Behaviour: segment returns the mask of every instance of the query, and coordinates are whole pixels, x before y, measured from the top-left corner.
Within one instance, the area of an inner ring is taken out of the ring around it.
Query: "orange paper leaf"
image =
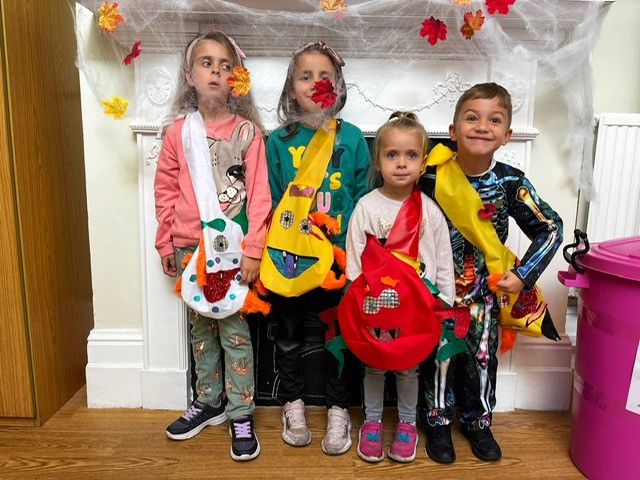
[[[457,5],[464,6],[468,6],[471,2],[471,0],[454,0],[454,4]]]
[[[124,22],[124,18],[122,14],[117,11],[118,7],[118,3],[114,2],[112,5],[109,1],[105,1],[97,12],[100,13],[99,24],[100,28],[106,31],[111,32],[115,32],[118,25]]]
[[[478,9],[474,17],[472,12],[464,13],[464,22],[460,30],[463,36],[468,40],[472,38],[476,31],[480,31],[483,25],[485,18],[482,14],[482,10]]]
[[[251,85],[250,72],[244,67],[239,65],[234,67],[233,71],[233,75],[227,79],[227,83],[232,87],[232,92],[231,92],[233,96],[246,96],[251,89]]]
[[[321,0],[320,5],[323,11],[334,11],[339,10],[346,7],[344,4],[344,0]]]

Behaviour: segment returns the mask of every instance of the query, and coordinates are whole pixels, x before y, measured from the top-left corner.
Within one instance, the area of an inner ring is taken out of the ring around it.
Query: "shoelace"
[[[187,421],[190,421],[202,411],[202,409],[195,406],[195,404],[192,404],[182,417],[183,418]]]
[[[233,425],[235,433],[236,438],[251,438],[252,434],[251,433],[251,421],[241,422],[234,422]]]
[[[341,434],[347,430],[348,425],[348,421],[344,418],[340,417],[336,415],[331,415],[330,420],[328,426],[328,432]]]
[[[304,414],[304,410],[300,409],[292,409],[285,412],[285,416],[290,426],[294,427],[298,427],[305,426],[306,422]]]

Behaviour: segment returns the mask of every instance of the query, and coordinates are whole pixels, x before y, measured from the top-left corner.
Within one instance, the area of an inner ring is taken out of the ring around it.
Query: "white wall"
[[[640,53],[634,23],[640,14],[640,0],[617,0],[610,8],[592,55],[592,64],[594,84],[594,115],[604,112],[640,112]],[[529,177],[542,197],[559,212],[564,222],[565,244],[571,242],[576,223],[578,195],[569,177],[567,116],[566,105],[561,91],[557,89],[538,95],[536,99],[534,125],[542,132],[533,144],[532,161]],[[556,278],[557,271],[567,269],[567,264],[559,253],[542,277],[540,282],[555,322],[559,329],[563,326],[566,313],[567,289],[559,284]]]

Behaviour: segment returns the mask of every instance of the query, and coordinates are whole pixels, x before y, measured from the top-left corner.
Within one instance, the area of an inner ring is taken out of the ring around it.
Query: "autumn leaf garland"
[[[447,26],[445,22],[432,16],[422,21],[422,27],[420,31],[420,36],[427,37],[428,42],[433,46],[440,40],[444,41],[447,37]],[[478,9],[475,14],[472,12],[465,13],[463,17],[463,24],[460,29],[460,33],[468,40],[472,38],[476,32],[481,30],[485,20],[482,9]],[[509,13],[509,8],[516,3],[516,0],[485,0],[485,4],[488,14],[492,15],[496,13],[505,15]],[[472,0],[453,0],[454,5],[461,6],[469,6]]]

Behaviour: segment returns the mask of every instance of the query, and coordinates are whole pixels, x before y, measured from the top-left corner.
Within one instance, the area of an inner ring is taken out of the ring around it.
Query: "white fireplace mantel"
[[[147,52],[136,59],[135,71],[137,115],[130,125],[137,138],[142,271],[143,321],[141,330],[93,330],[88,341],[89,361],[87,368],[88,404],[95,407],[140,406],[146,408],[179,409],[186,407],[188,395],[188,347],[187,330],[181,301],[172,294],[172,281],[163,275],[154,245],[156,227],[153,186],[156,165],[161,143],[155,136],[162,118],[168,110],[177,79],[180,54],[188,37],[207,30],[220,12],[199,11],[200,1],[194,0],[189,3],[193,13],[185,17],[175,38],[177,48],[171,53],[152,47],[152,35],[147,42]],[[539,132],[533,125],[537,67],[534,61],[509,61],[457,58],[454,52],[443,49],[438,58],[413,58],[409,68],[385,77],[372,75],[379,67],[380,56],[360,55],[352,41],[344,52],[348,97],[342,116],[359,127],[367,134],[372,134],[396,109],[416,110],[434,140],[447,137],[455,103],[462,92],[476,82],[495,81],[502,84],[512,92],[514,106],[513,127],[514,133],[509,144],[498,151],[498,159],[528,172],[531,160],[531,146]],[[521,337],[514,351],[500,357],[498,402],[497,411],[508,411],[518,408],[561,410],[569,408],[572,374],[570,341],[565,334],[558,343]],[[291,51],[310,39],[295,38],[287,42],[270,43],[268,39],[247,36],[238,31],[235,36],[249,57],[247,65],[251,72],[254,96],[267,131],[278,126],[275,113]],[[521,255],[528,244],[513,223],[509,246]],[[118,41],[125,45],[144,37],[145,32],[131,32],[122,27],[117,35]],[[526,31],[518,20],[506,15],[502,20],[515,35],[526,37]],[[154,25],[155,29],[173,28],[171,12],[165,12]],[[287,1],[264,2],[246,0],[238,3],[251,7],[267,3],[275,9],[291,3]],[[562,0],[569,12],[592,0]],[[97,0],[83,0],[81,4],[95,12],[102,2]],[[562,26],[571,29],[579,17],[569,14]]]

